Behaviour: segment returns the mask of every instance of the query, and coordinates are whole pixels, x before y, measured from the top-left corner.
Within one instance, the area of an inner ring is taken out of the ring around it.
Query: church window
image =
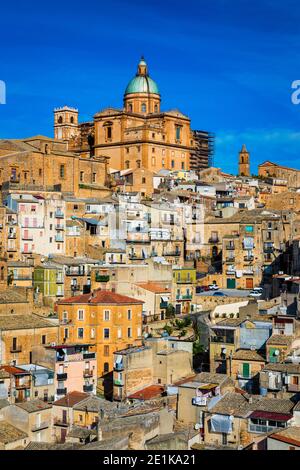
[[[158,106],[159,105],[155,104],[154,109],[155,113],[159,112],[158,111]]]
[[[176,140],[180,140],[181,136],[181,126],[176,125]]]
[[[109,126],[107,128],[107,139],[111,139],[112,137],[112,128],[113,127]]]
[[[141,110],[144,114],[146,111],[146,103],[142,103],[141,108]]]
[[[174,168],[175,164],[174,160],[172,160],[171,163],[171,167]]]
[[[129,160],[125,161],[125,165],[126,169],[129,169],[129,161],[127,161]]]
[[[137,168],[141,168],[141,160],[137,160],[136,162],[137,164]]]
[[[146,183],[146,179],[144,176],[142,179],[142,184],[145,184]]]
[[[65,176],[65,165],[60,165],[60,178],[64,178]]]
[[[71,116],[70,121],[73,125],[74,122],[74,118],[75,117]]]
[[[59,116],[58,121],[59,125],[60,124],[64,121],[63,120],[62,116]]]
[[[131,112],[132,112],[133,107],[132,109],[132,103],[129,103],[128,106],[128,111]]]
[[[80,181],[83,182],[84,180],[84,173],[82,170],[80,173]]]

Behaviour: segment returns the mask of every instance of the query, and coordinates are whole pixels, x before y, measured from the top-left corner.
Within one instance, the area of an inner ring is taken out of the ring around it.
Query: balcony
[[[62,381],[67,380],[67,373],[57,373],[57,380]]]
[[[59,224],[57,225],[55,225],[55,230],[64,230],[65,229],[63,225]]]
[[[47,429],[50,425],[48,421],[43,421],[45,422],[38,423],[32,426],[31,429],[32,432],[41,431],[39,430]]]
[[[56,390],[56,394],[59,395],[66,395],[67,393],[67,388],[59,388],[57,389]]]
[[[16,381],[15,385],[15,389],[17,390],[30,389],[31,385],[31,383],[29,379],[28,381],[24,382],[22,382]]]
[[[254,260],[254,256],[250,255],[252,256],[244,256],[244,261],[248,262],[252,262]]]
[[[69,421],[66,419],[55,417],[54,418],[54,424],[55,426],[68,427],[69,425]]]
[[[264,425],[250,424],[249,427],[249,432],[258,433],[267,433],[273,431],[278,430],[278,427],[274,426]]]
[[[145,255],[131,254],[128,255],[129,260],[143,260],[145,259]]]
[[[83,385],[83,391],[86,392],[93,392],[93,386],[94,388],[93,384],[89,384],[87,385]]]
[[[58,235],[55,236],[55,241],[58,242],[64,242],[64,238],[62,236]]]
[[[185,295],[176,295],[176,300],[180,300],[178,301],[183,300],[183,301],[186,300],[191,300],[192,298],[192,294],[187,294]]]
[[[288,384],[288,391],[291,392],[299,392],[300,390],[300,385],[298,384]]]
[[[160,304],[160,309],[163,309],[167,308],[169,303],[167,302],[169,301],[162,301]]]
[[[64,218],[64,213],[62,211],[58,210],[56,210],[55,213],[55,217],[58,218]]]
[[[124,381],[119,379],[114,379],[114,385],[119,386],[124,386]]]
[[[208,243],[215,244],[220,242],[218,241],[220,241],[218,237],[210,237],[208,241]]]
[[[96,357],[96,353],[92,352],[87,352],[89,353],[83,353],[83,359],[95,359]]]
[[[87,369],[86,368],[83,372],[83,376],[84,378],[88,378],[93,376],[93,370]]]
[[[95,278],[96,282],[109,282],[110,278],[110,276],[108,275],[103,275],[96,273]]]
[[[227,250],[234,250],[235,249],[235,245],[233,244],[226,244],[225,247]]]
[[[69,276],[84,276],[86,274],[84,269],[80,269],[79,267],[74,267],[76,268],[67,268],[65,274]]]
[[[23,239],[21,240],[28,241],[32,241],[33,239],[33,235],[27,234],[25,235],[24,233],[21,238]]]
[[[114,368],[116,371],[120,371],[124,370],[124,366],[122,361],[121,363],[115,363]]]
[[[22,352],[22,346],[20,345],[15,345],[17,346],[13,346],[10,348],[10,352],[13,353],[17,353]]]
[[[170,252],[166,252],[161,255],[164,256],[179,256],[177,257],[181,256],[181,252],[179,251],[168,251]]]
[[[234,262],[235,262],[235,257],[227,257],[225,262],[227,263],[225,264],[230,264]]]

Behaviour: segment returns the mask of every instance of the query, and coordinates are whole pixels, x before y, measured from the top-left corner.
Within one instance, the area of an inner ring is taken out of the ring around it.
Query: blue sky
[[[139,57],[143,54],[147,60],[152,78],[156,80],[161,92],[163,109],[178,108],[191,117],[193,129],[205,129],[216,133],[215,166],[220,166],[224,171],[237,172],[237,154],[244,142],[251,154],[251,171],[257,174],[257,164],[268,159],[300,169],[300,107],[291,103],[291,83],[300,77],[300,4],[295,0],[211,0],[162,1],[112,0],[105,2],[92,0],[88,2],[51,0],[51,2],[7,2],[0,7],[1,20],[0,37],[0,80],[5,80],[7,87],[7,105],[0,105],[0,138],[19,138],[37,134],[53,135],[53,108],[67,104],[79,108],[81,121],[91,119],[94,113],[107,106],[122,107],[123,93],[127,83],[135,73]]]

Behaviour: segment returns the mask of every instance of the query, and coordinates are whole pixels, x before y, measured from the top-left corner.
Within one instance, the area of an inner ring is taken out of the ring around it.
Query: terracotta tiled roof
[[[27,401],[26,402],[18,403],[15,405],[30,413],[47,409],[52,408],[52,405],[49,404],[41,400],[37,399],[33,400]]]
[[[270,345],[287,345],[287,346],[291,344],[293,339],[291,336],[281,335],[273,335],[267,340],[267,344]]]
[[[54,402],[53,405],[58,406],[72,407],[83,400],[89,397],[89,395],[90,394],[82,392],[74,391],[69,393],[64,397]]]
[[[139,300],[123,295],[107,290],[97,290],[92,293],[76,296],[64,299],[58,302],[60,304],[105,304],[109,305],[116,304],[143,304],[143,301]]]
[[[128,396],[128,398],[133,399],[139,399],[144,400],[151,399],[155,397],[161,396],[161,395],[164,391],[164,387],[160,385],[151,385]]]
[[[282,430],[273,434],[270,435],[269,438],[281,441],[281,442],[285,442],[289,444],[300,446],[300,427],[293,426]]]
[[[30,372],[29,372],[25,370],[14,366],[6,365],[2,365],[1,367],[0,365],[0,369],[3,370],[9,374],[14,374],[12,375],[19,374],[30,375]]]
[[[171,289],[159,283],[153,282],[139,282],[141,283],[137,283],[136,285],[144,289],[152,292],[155,293],[161,294],[166,293],[170,293],[171,291]]]
[[[9,423],[5,421],[0,421],[0,442],[4,444],[6,444],[14,442],[21,439],[27,438],[28,436],[26,433],[19,429],[15,427]]]
[[[233,354],[232,359],[238,360],[257,361],[265,362],[266,361],[265,358],[256,351],[254,350],[248,350],[240,349]]]
[[[57,325],[38,316],[33,314],[15,314],[11,315],[4,315],[0,316],[0,329],[5,331],[6,330],[28,329],[39,328],[46,328],[53,327],[57,328]]]

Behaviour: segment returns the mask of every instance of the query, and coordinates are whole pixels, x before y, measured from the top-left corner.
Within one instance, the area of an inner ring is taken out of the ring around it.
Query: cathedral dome
[[[138,70],[136,76],[131,80],[127,86],[125,91],[125,95],[135,93],[146,93],[159,94],[159,90],[157,85],[155,81],[151,79],[148,73],[147,65],[143,57],[138,64]]]

